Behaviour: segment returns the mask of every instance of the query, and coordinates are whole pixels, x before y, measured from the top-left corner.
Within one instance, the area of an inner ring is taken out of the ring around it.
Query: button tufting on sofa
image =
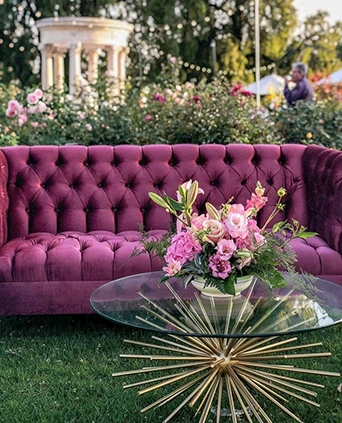
[[[180,145],[166,145],[134,146],[130,145],[110,146],[32,146],[5,147],[0,149],[0,188],[4,195],[0,199],[0,214],[3,218],[3,225],[0,229],[0,314],[85,313],[91,312],[88,300],[91,293],[98,286],[112,279],[132,274],[162,269],[162,260],[143,254],[132,257],[132,253],[139,244],[139,225],[143,224],[151,237],[157,239],[167,232],[171,217],[161,208],[153,205],[148,195],[149,191],[164,192],[173,197],[180,184],[190,179],[197,180],[205,193],[199,196],[193,210],[204,214],[206,201],[218,206],[233,196],[236,203],[245,204],[258,179],[266,189],[268,200],[266,207],[270,210],[277,201],[277,189],[282,186],[287,190],[285,210],[279,213],[279,220],[294,219],[319,235],[309,240],[296,239],[292,243],[298,258],[298,267],[325,279],[342,283],[342,153],[316,146],[286,145]],[[260,213],[260,225],[268,213]]]

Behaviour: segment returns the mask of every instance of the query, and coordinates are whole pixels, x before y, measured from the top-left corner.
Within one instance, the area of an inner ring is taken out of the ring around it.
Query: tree
[[[49,0],[5,0],[5,4],[0,7],[0,21],[4,23],[0,29],[0,65],[3,83],[17,78],[24,84],[39,83],[39,66],[38,33],[34,23],[38,19],[54,16],[100,16],[117,19],[123,19],[135,25],[135,30],[130,43],[130,63],[128,74],[134,79],[151,81],[158,78],[168,57],[174,56],[180,59],[182,66],[181,79],[212,77],[213,60],[211,43],[216,40],[217,60],[216,70],[224,71],[228,78],[247,82],[254,77],[255,57],[254,39],[255,35],[254,3],[249,0],[101,0],[61,0],[57,3]],[[309,63],[312,70],[325,68],[329,71],[340,64],[341,55],[341,24],[331,25],[327,20],[327,15],[322,13],[308,19],[305,25],[303,34],[296,34],[297,18],[293,0],[260,0],[261,67],[270,67],[276,64],[279,73],[287,72],[292,62],[300,59]]]
[[[338,22],[335,24],[331,24],[329,20],[329,14],[326,12],[318,12],[317,14],[310,17],[305,21],[303,33],[300,35],[298,40],[300,51],[297,58],[307,64],[311,72],[324,71],[325,74],[329,74],[340,67],[342,63],[338,55],[338,47],[342,40],[342,22]]]

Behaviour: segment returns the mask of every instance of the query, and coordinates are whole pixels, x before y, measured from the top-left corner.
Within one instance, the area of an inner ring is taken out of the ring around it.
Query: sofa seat
[[[151,261],[148,254],[132,255],[134,250],[143,248],[140,243],[141,233],[137,231],[127,231],[116,234],[109,231],[94,231],[87,233],[69,231],[54,235],[50,233],[35,233],[22,238],[13,239],[0,249],[0,281],[15,282],[58,281],[107,281],[119,278],[134,273],[142,273],[154,270],[160,270],[163,263],[162,259],[155,258]],[[291,245],[296,252],[298,260],[296,266],[297,271],[304,269],[315,276],[335,282],[341,282],[340,271],[342,267],[342,257],[338,252],[331,249],[326,242],[319,237],[319,235],[305,240],[301,239],[295,239],[291,241]],[[159,230],[149,231],[149,235],[157,239],[161,237],[167,231]]]
[[[96,231],[85,233],[69,231],[54,235],[50,233],[34,233],[22,238],[17,238],[10,241],[0,249],[0,281],[15,282],[54,281],[108,281],[135,273],[150,272],[154,267],[159,270],[162,263],[157,257],[151,262],[147,253],[132,257],[133,250],[138,246],[142,234],[138,231],[127,231],[117,234],[107,231]],[[166,231],[160,230],[149,231],[150,236],[159,238]]]

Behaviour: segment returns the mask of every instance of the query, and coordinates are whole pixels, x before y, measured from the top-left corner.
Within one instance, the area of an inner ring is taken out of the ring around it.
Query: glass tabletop
[[[158,283],[164,272],[152,272],[124,277],[107,283],[95,290],[90,299],[90,304],[96,313],[116,323],[153,331],[185,336],[227,338],[287,335],[331,326],[342,322],[342,286],[320,279],[315,280],[314,291],[307,289],[305,276],[300,285],[301,289],[293,287],[289,280],[286,288],[270,290],[265,283],[255,279],[252,285],[236,297],[209,297],[201,293],[191,285],[185,287],[183,281],[176,278],[170,279],[168,283]]]

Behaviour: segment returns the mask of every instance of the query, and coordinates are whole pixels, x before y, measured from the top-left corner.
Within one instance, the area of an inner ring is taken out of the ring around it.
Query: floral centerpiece
[[[257,277],[273,288],[286,286],[286,282],[279,268],[293,273],[296,260],[296,255],[289,243],[294,237],[307,238],[316,234],[308,231],[298,221],[286,222],[276,222],[271,229],[267,227],[277,213],[286,206],[281,202],[286,193],[285,188],[280,188],[277,193],[278,199],[274,209],[262,227],[258,226],[256,219],[258,213],[264,206],[268,199],[264,194],[265,190],[258,181],[254,192],[245,205],[232,203],[232,198],[218,209],[206,202],[206,214],[199,214],[193,212],[193,206],[198,195],[203,194],[203,190],[198,186],[198,182],[190,180],[179,187],[176,200],[165,194],[161,197],[155,193],[149,192],[150,199],[177,218],[177,231],[166,239],[166,243],[158,250],[165,259],[166,265],[163,269],[165,273],[164,281],[172,277],[183,277],[186,285],[193,280],[200,278],[204,280],[205,285],[215,287],[223,293],[234,295],[237,281],[239,277],[250,275]]]

